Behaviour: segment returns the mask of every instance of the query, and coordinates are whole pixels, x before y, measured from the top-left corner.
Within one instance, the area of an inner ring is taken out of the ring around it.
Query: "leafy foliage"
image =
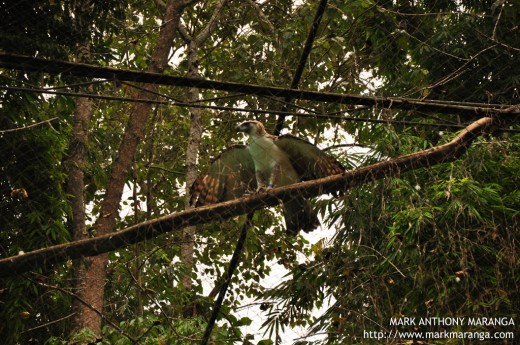
[[[305,328],[309,333],[294,343],[377,343],[363,337],[363,331],[387,330],[390,317],[406,316],[473,317],[519,317],[518,241],[520,136],[510,133],[493,133],[478,140],[461,160],[366,183],[338,197],[313,200],[329,228],[337,229],[332,239],[287,238],[278,208],[256,212],[241,261],[211,338],[215,344],[279,344],[292,342],[291,329]],[[330,1],[302,78],[301,88],[334,92],[508,104],[518,103],[518,20],[520,6],[510,1]],[[200,226],[196,238],[196,267],[192,272],[178,260],[183,238],[176,232],[110,253],[103,315],[118,328],[104,322],[102,344],[133,344],[132,338],[143,344],[191,344],[201,338],[215,295],[226,269],[244,219],[239,217]],[[70,208],[64,188],[74,102],[66,96],[46,97],[21,92],[1,90],[0,129],[12,129],[47,120],[43,125],[0,134],[0,254],[4,257],[70,240],[69,228]],[[78,45],[88,41],[92,51],[90,62],[140,70],[146,69],[158,35],[162,14],[161,1],[106,2],[98,6],[78,8],[75,2],[25,1],[6,9],[0,37],[2,51],[70,60]],[[210,39],[200,48],[199,69],[202,77],[236,82],[278,86],[289,86],[315,11],[316,3],[283,0],[274,2],[229,2]],[[299,100],[291,109],[296,113],[345,114],[345,120],[310,117],[288,117],[287,130],[329,149],[350,169],[445,143],[456,135],[446,124],[466,124],[472,118],[379,108],[368,109]],[[155,105],[136,155],[133,171],[129,173],[117,229],[185,209],[184,165],[191,118],[185,107]],[[62,291],[72,286],[69,263],[0,282],[0,330],[7,344],[35,342],[53,344],[95,341],[96,336],[87,330],[70,336],[68,325],[71,296]],[[89,133],[88,160],[84,167],[89,225],[97,218],[130,107],[128,103],[96,99]],[[229,144],[239,142],[234,129],[237,122],[252,117],[273,128],[277,118],[267,113],[247,113],[229,110],[237,106],[266,111],[280,110],[283,103],[278,99],[200,90],[201,104],[223,107],[220,112],[206,107],[201,113],[204,130],[200,151],[200,170]],[[67,77],[1,71],[1,86],[61,86],[86,81]],[[188,34],[199,32],[211,17],[219,1],[209,0],[192,5],[181,17]],[[91,92],[134,98],[140,85],[116,82],[92,85]],[[170,74],[187,75],[186,47],[180,36],[173,44]],[[347,117],[416,121],[425,126],[349,121]],[[161,86],[160,92],[171,99],[186,100],[186,89]],[[193,275],[194,288],[186,292],[179,283],[186,274]],[[248,317],[241,316],[245,301],[259,304]],[[282,268],[286,275],[273,277]],[[276,278],[275,288],[266,283]]]

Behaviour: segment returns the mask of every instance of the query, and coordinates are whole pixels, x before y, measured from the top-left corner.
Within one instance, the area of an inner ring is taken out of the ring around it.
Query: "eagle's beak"
[[[244,123],[239,124],[236,128],[236,131],[239,132],[247,132],[248,128],[248,126]]]

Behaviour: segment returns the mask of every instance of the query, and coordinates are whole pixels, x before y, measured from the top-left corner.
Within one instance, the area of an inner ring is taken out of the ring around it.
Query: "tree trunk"
[[[72,136],[69,146],[70,156],[67,163],[68,167],[68,176],[67,191],[70,196],[70,200],[72,211],[72,238],[74,242],[88,237],[85,223],[84,180],[83,168],[85,160],[85,153],[88,140],[88,129],[91,117],[92,99],[80,98],[76,100],[76,107],[74,115],[74,124]],[[86,290],[88,280],[86,277],[85,264],[88,264],[89,259],[78,259],[74,264],[74,285],[75,293],[79,295],[83,294]],[[76,332],[86,327],[90,327],[90,320],[87,320],[82,317],[87,309],[85,305],[74,299],[72,302],[72,309],[75,314],[73,320],[71,331]]]
[[[83,170],[86,159],[86,153],[89,135],[89,129],[92,112],[92,99],[86,98],[76,98],[75,105],[73,131],[69,146],[69,158],[67,162],[68,174],[67,189],[72,210],[71,228],[73,241],[81,240],[88,237],[85,221],[86,216],[84,195],[85,189],[84,174]],[[88,298],[90,276],[95,272],[89,272],[87,268],[90,264],[91,258],[83,258],[74,261],[73,270],[73,288],[75,295],[83,299]],[[92,328],[97,326],[95,320],[90,316],[89,309],[77,299],[72,300],[72,310],[74,314],[70,331],[74,334],[84,328]],[[75,19],[74,24],[78,29],[87,26],[86,19],[90,11],[90,0],[85,0],[75,3]],[[75,61],[82,63],[89,62],[91,58],[91,43],[87,40],[78,46],[75,52]],[[87,91],[92,91],[92,86],[86,86]]]
[[[186,152],[186,171],[185,175],[186,181],[186,208],[190,208],[189,202],[190,198],[190,188],[197,176],[197,163],[200,144],[202,133],[201,112],[201,108],[190,108],[191,119],[190,130]],[[181,251],[181,261],[185,267],[188,273],[182,279],[182,285],[186,291],[191,290],[192,284],[191,271],[192,273],[193,264],[196,227],[192,226],[183,229]],[[199,75],[198,68],[196,63],[198,46],[190,44],[188,52],[188,76],[195,77]],[[188,94],[188,102],[194,102],[199,100],[199,89],[195,88],[190,88]]]
[[[143,138],[147,117],[151,110],[152,104],[137,103],[133,106],[116,159],[112,166],[110,177],[100,211],[100,215],[94,225],[97,235],[104,235],[114,230],[125,183],[132,165],[138,143]],[[183,9],[192,1],[187,1],[170,0],[165,7],[165,14],[158,40],[152,55],[150,64],[147,71],[161,74],[168,65],[168,57]],[[86,263],[76,283],[78,287],[78,297],[85,301],[98,311],[102,312],[104,297],[104,290],[108,257],[107,253],[91,258]],[[78,325],[90,328],[94,333],[101,334],[101,316],[92,309],[86,307],[77,315]],[[149,99],[154,97],[149,92],[141,91],[138,98]],[[158,86],[150,83],[144,87],[152,91],[158,91]]]
[[[190,198],[190,188],[198,175],[197,163],[202,134],[201,108],[190,108],[191,119],[190,130],[186,152],[186,209],[190,208],[189,202]],[[192,38],[183,26],[179,26],[179,31],[188,46],[187,53],[188,72],[187,77],[196,78],[200,77],[198,65],[198,51],[204,42],[208,39],[218,23],[224,7],[229,0],[222,0],[216,7],[210,19],[204,29],[196,36]],[[181,261],[189,273],[184,276],[182,280],[182,285],[187,292],[192,288],[192,281],[191,274],[193,267],[196,226],[185,227],[182,234],[181,257]],[[200,92],[198,88],[190,88],[188,92],[188,102],[195,102],[199,100]]]

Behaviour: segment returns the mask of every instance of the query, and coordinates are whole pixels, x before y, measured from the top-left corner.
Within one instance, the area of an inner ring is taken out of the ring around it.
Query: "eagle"
[[[191,188],[190,204],[195,207],[207,205],[234,199],[258,190],[274,187],[290,185],[298,182],[316,179],[345,172],[344,167],[334,158],[307,141],[291,135],[275,136],[267,133],[263,124],[258,121],[245,121],[237,126],[237,132],[243,132],[249,136],[248,145],[235,145],[224,151],[210,164],[206,173],[196,178]],[[316,211],[312,209],[307,199],[303,196],[297,196],[283,203],[283,207],[287,233],[292,236],[297,235],[301,229],[306,232],[312,231],[320,225]]]

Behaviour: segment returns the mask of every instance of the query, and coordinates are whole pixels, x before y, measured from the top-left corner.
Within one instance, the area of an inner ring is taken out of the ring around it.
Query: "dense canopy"
[[[30,251],[102,236],[189,208],[188,190],[197,176],[221,151],[244,140],[234,129],[243,120],[260,120],[270,132],[290,133],[306,139],[337,159],[349,171],[449,143],[465,127],[486,115],[507,120],[476,137],[458,160],[389,174],[380,180],[369,174],[356,187],[309,199],[319,212],[322,227],[309,235],[287,236],[280,206],[270,207],[245,215],[182,229],[167,229],[165,234],[97,256],[40,263],[23,272],[0,279],[0,333],[5,344],[196,344],[202,341],[217,295],[230,283],[210,336],[210,344],[370,344],[407,342],[429,335],[434,343],[467,344],[480,337],[479,344],[512,344],[520,306],[519,240],[520,174],[519,98],[520,4],[513,0],[375,1],[206,0],[34,1],[0,1],[0,55],[38,57],[42,69],[0,64],[0,259],[20,256]],[[55,61],[242,84],[242,91],[177,86],[51,72]],[[338,102],[249,93],[248,85],[361,96],[387,102]],[[248,230],[230,281],[226,273],[242,230]],[[435,318],[444,322],[425,326],[418,321]],[[470,109],[490,108],[489,115]]]

